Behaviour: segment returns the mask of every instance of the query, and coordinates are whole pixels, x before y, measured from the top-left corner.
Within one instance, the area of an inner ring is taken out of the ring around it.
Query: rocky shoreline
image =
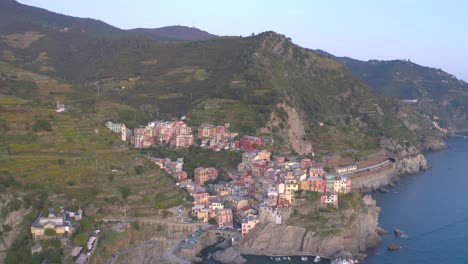
[[[314,236],[315,234],[301,227],[285,225],[279,225],[271,224],[261,225],[253,234],[241,239],[238,243],[234,243],[233,246],[216,254],[216,259],[223,263],[231,263],[223,260],[231,260],[237,255],[240,262],[242,255],[279,256],[283,255],[292,256],[299,256],[306,255],[313,256],[318,255],[325,258],[346,258],[361,259],[366,257],[368,250],[377,246],[381,243],[382,230],[379,226],[378,219],[380,209],[370,195],[365,195],[362,202],[368,207],[367,214],[360,214],[346,234],[342,233],[324,238]],[[410,148],[401,152],[395,166],[393,176],[388,184],[383,185],[376,188],[369,188],[364,191],[374,191],[381,187],[396,184],[401,176],[416,174],[431,168],[424,155],[415,149]],[[426,152],[446,149],[446,145],[444,141],[443,144],[437,143],[425,149]]]

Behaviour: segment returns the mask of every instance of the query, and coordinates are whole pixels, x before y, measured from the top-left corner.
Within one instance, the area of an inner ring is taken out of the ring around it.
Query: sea
[[[404,231],[407,237],[403,238],[395,237],[393,233],[383,236],[383,243],[369,253],[372,254],[366,259],[365,264],[415,263],[434,264],[444,263],[453,264],[468,264],[468,139],[461,137],[452,137],[447,140],[449,148],[440,152],[428,153],[426,156],[433,169],[420,174],[402,177],[399,184],[387,193],[377,193],[373,195],[381,209],[379,222],[382,227],[391,231],[397,228]],[[386,249],[391,242],[402,246],[399,251],[390,252]]]
[[[389,189],[389,193],[374,193],[373,196],[381,210],[379,218],[380,226],[390,231],[397,229],[404,231],[405,237],[395,237],[393,232],[382,236],[383,241],[378,247],[369,250],[369,256],[364,260],[364,264],[420,264],[438,264],[442,263],[453,264],[468,264],[468,139],[464,138],[467,134],[463,134],[459,137],[450,137],[447,142],[449,148],[444,151],[429,153],[426,156],[432,168],[426,172],[402,177],[398,185]],[[249,264],[278,263],[306,263],[295,257],[292,261],[273,262],[269,257],[257,256],[244,256]],[[386,249],[390,243],[395,243],[401,246],[400,250],[391,252]],[[209,264],[217,262],[205,259],[204,263]],[[320,263],[330,263],[327,259]],[[310,259],[308,263],[314,263]]]

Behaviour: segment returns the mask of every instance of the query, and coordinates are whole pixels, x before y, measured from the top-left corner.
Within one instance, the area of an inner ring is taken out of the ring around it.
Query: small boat
[[[314,263],[317,263],[321,261],[321,260],[320,256],[316,256],[314,259]]]
[[[287,257],[288,261],[291,261],[291,258],[289,257]]]
[[[304,257],[306,262],[307,260],[308,262],[308,257]]]

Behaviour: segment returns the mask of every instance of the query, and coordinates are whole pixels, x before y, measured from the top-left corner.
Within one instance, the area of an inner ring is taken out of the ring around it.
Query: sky
[[[418,64],[442,69],[468,82],[468,1],[462,0],[381,0],[287,0],[169,0],[84,0],[76,1],[54,0],[19,0],[20,3],[44,8],[56,12],[73,16],[95,18],[120,28],[127,29],[139,27],[152,28],[174,25],[180,25],[196,27],[216,35],[249,35],[271,30],[289,37],[298,45],[313,49],[321,49],[338,56],[346,56],[362,60],[375,59],[383,60],[398,59],[409,59]]]

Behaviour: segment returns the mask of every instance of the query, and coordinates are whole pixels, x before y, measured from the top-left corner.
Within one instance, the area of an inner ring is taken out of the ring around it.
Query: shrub
[[[139,175],[143,174],[144,170],[144,167],[140,165],[134,167],[135,173]]]
[[[52,131],[52,127],[49,121],[40,119],[42,120],[37,120],[32,127],[35,132],[40,131]]]
[[[210,223],[208,224],[217,225],[217,219],[215,218],[210,218],[208,222]]]
[[[44,231],[44,235],[50,237],[50,236],[54,236],[56,235],[56,231],[53,229],[47,229]]]
[[[82,246],[85,250],[87,248],[87,244],[89,237],[88,235],[84,233],[81,233],[75,236],[75,241],[76,245]]]
[[[123,199],[126,200],[130,194],[131,192],[129,187],[127,186],[124,186],[120,187],[120,192],[121,194]]]
[[[85,218],[81,219],[80,224],[83,229],[87,230],[91,230],[94,226],[94,219],[93,219],[89,217],[83,217]]]

